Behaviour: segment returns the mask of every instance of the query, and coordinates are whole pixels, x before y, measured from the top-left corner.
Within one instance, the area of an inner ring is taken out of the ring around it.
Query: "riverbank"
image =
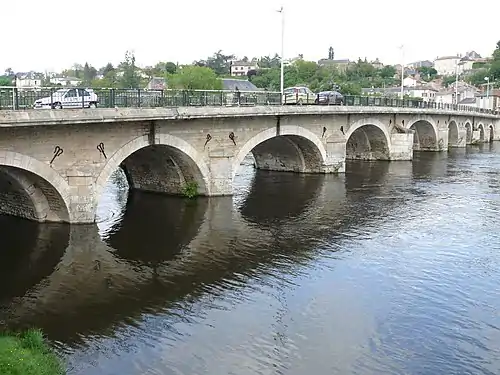
[[[5,375],[63,375],[65,372],[62,362],[49,345],[45,342],[42,332],[38,330],[29,330],[20,334],[0,334],[0,374]]]

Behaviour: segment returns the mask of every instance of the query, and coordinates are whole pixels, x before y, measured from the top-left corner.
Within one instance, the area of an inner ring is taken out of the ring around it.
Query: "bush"
[[[187,198],[191,199],[196,197],[198,194],[198,184],[195,182],[188,182],[183,188],[183,195]]]
[[[29,330],[21,334],[13,335],[0,335],[0,374],[5,375],[61,375],[65,374],[62,362],[51,348],[47,345],[40,330]]]

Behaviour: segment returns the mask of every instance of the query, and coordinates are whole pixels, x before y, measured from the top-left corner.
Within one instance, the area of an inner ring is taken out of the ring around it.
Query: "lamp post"
[[[404,45],[402,45],[400,46],[401,52],[401,90],[400,94],[401,98],[402,101],[404,98]]]
[[[284,33],[285,21],[284,10],[283,5],[278,12],[281,13],[281,64],[280,69],[281,67],[280,76],[280,87],[281,97],[283,101],[284,87]]]
[[[484,79],[487,83],[486,94],[487,104],[488,109],[489,107],[489,85],[490,79],[489,77],[485,77]]]
[[[457,59],[456,68],[456,73],[455,90],[455,104],[458,105],[458,81],[459,77],[458,68],[459,64]]]

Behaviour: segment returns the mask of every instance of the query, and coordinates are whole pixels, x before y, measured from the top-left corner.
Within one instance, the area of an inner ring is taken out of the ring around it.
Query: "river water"
[[[345,176],[324,176],[255,172],[248,162],[241,166],[234,198],[188,200],[134,192],[127,201],[127,186],[120,172],[115,173],[100,203],[98,226],[39,225],[7,217],[0,218],[2,245],[0,253],[0,323],[8,328],[41,327],[67,362],[70,374],[88,375],[197,374],[296,374],[500,374],[500,143],[452,150],[448,153],[418,153],[413,162],[349,162]]]

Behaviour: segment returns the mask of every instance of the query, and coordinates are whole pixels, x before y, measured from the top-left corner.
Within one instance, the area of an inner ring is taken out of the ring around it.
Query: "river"
[[[348,162],[346,175],[304,175],[254,171],[247,159],[236,178],[236,195],[231,198],[199,199],[195,201],[135,192],[127,199],[127,184],[118,170],[100,201],[98,226],[39,225],[10,217],[0,217],[2,244],[0,254],[0,324],[12,329],[40,326],[68,364],[69,374],[87,375],[304,374],[499,374],[500,366],[500,144],[496,143],[439,153],[416,153],[414,162]]]

